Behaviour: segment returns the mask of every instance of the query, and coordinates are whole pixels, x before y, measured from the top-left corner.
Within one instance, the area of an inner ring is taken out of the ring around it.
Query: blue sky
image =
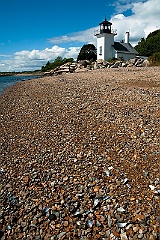
[[[118,0],[114,1],[104,0],[83,0],[79,1],[67,0],[56,1],[52,0],[0,0],[0,71],[19,71],[41,69],[41,66],[46,64],[47,60],[52,61],[58,56],[76,58],[82,46],[88,43],[93,43],[96,47],[96,39],[94,36],[94,31],[99,28],[99,23],[104,20],[105,17],[113,23],[113,29],[117,29],[116,41],[121,41],[124,37],[125,31],[130,31],[130,41],[134,46],[142,37],[146,37],[150,32],[160,28],[160,23],[159,19],[160,13],[160,0]]]

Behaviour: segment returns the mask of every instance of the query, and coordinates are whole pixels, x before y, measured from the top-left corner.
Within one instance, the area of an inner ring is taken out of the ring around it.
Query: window
[[[102,46],[100,46],[99,51],[99,55],[102,55]]]

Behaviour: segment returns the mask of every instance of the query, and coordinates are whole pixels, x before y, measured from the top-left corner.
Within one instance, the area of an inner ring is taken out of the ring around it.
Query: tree
[[[63,60],[61,56],[58,56],[54,61],[54,65],[61,66],[59,65],[63,64]]]
[[[137,43],[139,44],[135,46],[135,48],[138,52],[141,55],[146,56],[148,57],[157,52],[159,52],[160,48],[160,29],[158,30],[157,30],[149,34],[146,39],[142,38],[140,42]]]
[[[68,62],[72,62],[70,63],[74,62],[74,59],[72,58],[64,58],[63,60],[61,56],[59,56],[54,60],[55,61],[51,63],[48,61],[45,66],[42,66],[41,71],[43,72],[51,70],[56,68],[57,67],[62,65]]]
[[[96,61],[97,57],[96,51],[96,47],[92,44],[87,44],[83,45],[83,46],[80,51],[77,58],[77,61],[82,60]]]

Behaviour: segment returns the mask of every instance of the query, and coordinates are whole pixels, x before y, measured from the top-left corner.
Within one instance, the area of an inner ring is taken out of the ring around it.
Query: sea
[[[11,86],[18,82],[26,80],[35,79],[33,78],[38,78],[41,76],[29,75],[17,75],[12,76],[0,76],[0,95],[2,95],[4,91],[7,87]]]

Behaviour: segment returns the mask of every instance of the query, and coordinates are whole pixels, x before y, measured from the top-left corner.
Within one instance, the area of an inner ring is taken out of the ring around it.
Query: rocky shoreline
[[[159,125],[160,113],[159,109],[160,85],[160,67],[150,67],[142,68],[131,67],[129,68],[118,68],[100,69],[84,72],[80,72],[47,77],[28,81],[20,82],[13,86],[8,88],[0,98],[1,128],[1,167],[0,171],[1,183],[1,202],[0,239],[7,239],[45,239],[79,239],[83,240],[94,239],[113,239],[130,240],[141,239],[154,240],[159,239],[160,212],[159,203],[160,188],[159,163],[160,158],[159,141]]]
[[[47,72],[42,73],[42,76],[49,76],[58,75],[66,73],[72,73],[99,69],[108,68],[127,68],[127,69],[131,67],[146,67],[150,66],[150,62],[146,59],[136,57],[138,58],[129,59],[128,61],[124,62],[120,60],[116,59],[110,62],[106,61],[100,59],[95,62],[91,62],[88,60],[81,60],[77,62],[72,62],[74,63],[69,62],[63,65],[57,67]]]

